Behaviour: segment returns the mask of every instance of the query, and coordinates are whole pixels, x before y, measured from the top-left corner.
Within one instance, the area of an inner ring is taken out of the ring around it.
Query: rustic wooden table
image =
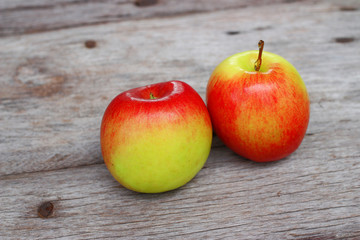
[[[154,0],[141,1],[119,0],[42,0],[0,0],[0,239],[104,239],[108,238],[181,239],[360,239],[360,2],[356,0],[344,1],[311,0],[307,1],[288,0],[226,1]],[[258,164],[239,157],[226,147],[215,137],[209,158],[205,166],[191,182],[180,189],[162,194],[139,194],[125,189],[114,180],[103,163],[99,142],[99,128],[103,112],[113,97],[127,89],[152,83],[176,79],[190,83],[204,99],[207,81],[212,71],[218,63],[234,53],[257,48],[258,39],[266,40],[265,50],[279,54],[295,65],[306,83],[311,101],[311,118],[306,136],[299,149],[285,160],[266,164]]]

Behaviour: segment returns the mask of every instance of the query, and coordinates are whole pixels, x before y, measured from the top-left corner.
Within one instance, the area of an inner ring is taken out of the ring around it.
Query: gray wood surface
[[[3,0],[0,4],[0,36],[4,36],[31,33],[75,27],[121,21],[152,18],[152,17],[163,18],[200,13],[210,12],[216,10],[222,10],[234,8],[245,8],[258,5],[281,2],[281,0],[257,0],[253,1],[219,0],[183,0],[179,1],[175,0],[95,0],[91,1],[87,0],[38,0],[34,1],[10,0]]]
[[[360,239],[360,1],[256,1],[251,4],[246,1],[197,1],[159,1],[155,5],[139,7],[128,1],[17,1],[3,0],[0,4],[0,239],[104,239],[108,238],[177,239]],[[99,128],[103,112],[112,98],[122,91],[147,84],[175,79],[187,82],[204,98],[207,81],[214,67],[231,54],[256,48],[259,39],[265,40],[265,50],[279,54],[288,60],[296,67],[307,86],[311,102],[311,118],[306,137],[299,149],[285,160],[266,164],[254,163],[237,156],[215,137],[209,159],[196,178],[180,189],[162,194],[138,194],[125,189],[113,179],[103,163],[99,142]],[[107,14],[104,20],[98,20],[98,16]]]

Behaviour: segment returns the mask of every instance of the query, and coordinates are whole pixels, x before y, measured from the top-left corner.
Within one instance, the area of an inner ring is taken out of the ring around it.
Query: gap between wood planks
[[[194,1],[175,1],[167,0],[163,1],[153,0],[135,0],[131,1],[127,0],[118,2],[110,1],[93,1],[81,0],[72,2],[58,3],[54,3],[45,1],[42,5],[31,5],[31,2],[26,5],[12,6],[11,3],[4,3],[4,8],[0,10],[3,19],[0,22],[0,37],[37,33],[72,28],[104,24],[124,21],[157,18],[169,18],[186,16],[187,15],[198,14],[251,7],[256,7],[261,5],[278,4],[291,4],[298,1],[280,0],[271,0],[253,1],[244,3],[232,0],[220,1],[213,0],[209,1],[205,4],[199,4]],[[80,18],[76,15],[70,14],[75,11],[81,12],[84,15]],[[343,6],[342,9],[351,9],[351,7]],[[317,1],[312,0],[307,3],[313,3]],[[60,14],[59,8],[63,9]],[[6,4],[11,5],[6,8]],[[57,19],[55,22],[51,19]],[[16,18],[16,25],[14,24]]]
[[[0,180],[4,180],[9,178],[22,176],[27,174],[40,173],[51,172],[69,169],[72,169],[81,168],[99,165],[105,164],[104,163],[102,159],[101,162],[92,163],[88,164],[81,164],[73,166],[64,167],[51,169],[38,170],[25,172],[13,173],[8,174],[0,175]],[[225,145],[224,145],[222,141],[214,136],[213,141],[211,149],[219,149],[223,148],[227,149],[229,148]],[[306,133],[306,136],[312,136],[317,134],[319,133]],[[66,157],[71,157],[71,155],[67,155]],[[357,157],[355,156],[350,156],[353,157]],[[229,151],[231,151],[230,148]]]
[[[51,169],[38,170],[25,172],[13,173],[8,174],[0,175],[0,181],[2,180],[9,179],[9,178],[22,176],[28,174],[41,173],[58,171],[62,170],[71,169],[82,168],[92,166],[101,165],[105,164],[101,158],[101,162],[92,163],[88,164],[81,164],[73,166],[64,167]],[[224,145],[215,145],[210,148],[213,149],[228,148]],[[71,155],[70,155],[66,157],[71,157]]]
[[[45,170],[40,170],[25,172],[16,173],[6,174],[0,176],[0,181],[10,179],[14,177],[21,177],[24,175],[34,174],[39,173],[54,172],[63,170],[81,168],[88,167],[105,164],[104,162],[97,162],[99,163],[83,164],[82,164],[74,166],[65,167],[61,168],[57,168]]]
[[[238,9],[236,8],[229,8],[227,9],[223,9],[211,11],[192,11],[176,13],[159,15],[155,16],[141,17],[137,17],[124,20],[120,20],[121,18],[116,19],[112,20],[107,20],[92,22],[75,24],[59,26],[60,27],[52,27],[51,29],[43,28],[36,28],[28,30],[24,32],[15,32],[11,34],[5,34],[0,32],[0,37],[16,36],[21,35],[26,35],[39,33],[55,31],[68,29],[72,28],[76,28],[90,26],[96,26],[111,23],[113,23],[125,21],[133,21],[150,19],[157,18],[170,18],[181,17],[194,14],[205,14],[211,12],[227,10],[232,9]],[[119,15],[115,17],[123,17]],[[242,8],[244,7],[240,7],[238,8]],[[123,16],[126,17],[126,15]]]

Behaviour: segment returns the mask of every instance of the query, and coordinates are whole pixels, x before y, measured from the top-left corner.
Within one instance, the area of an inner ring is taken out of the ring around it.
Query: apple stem
[[[264,42],[265,41],[261,40],[258,42],[259,52],[258,59],[256,60],[254,66],[255,64],[255,71],[259,71],[261,66],[262,60],[262,54],[264,46]]]
[[[152,93],[151,91],[150,93],[149,96],[150,94],[150,99],[156,99],[156,98]]]

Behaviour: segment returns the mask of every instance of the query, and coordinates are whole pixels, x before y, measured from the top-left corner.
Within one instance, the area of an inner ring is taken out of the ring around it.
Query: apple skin
[[[114,98],[105,111],[101,125],[100,136],[103,159],[108,169],[115,179],[125,187],[136,192],[149,193],[158,193],[175,189],[187,183],[198,173],[205,163],[210,151],[212,139],[212,127],[210,117],[204,102],[197,92],[186,83],[179,81],[170,81],[146,86],[125,91]],[[150,99],[150,92],[155,99]]]
[[[310,104],[308,95],[305,85],[296,69],[290,63],[280,56],[269,52],[263,52],[261,66],[259,71],[255,71],[254,64],[258,57],[258,51],[249,51],[233,55],[226,59],[216,67],[209,80],[206,93],[207,105],[215,132],[228,147],[241,156],[254,161],[261,162],[275,161],[286,157],[297,149],[305,135],[310,117]]]

